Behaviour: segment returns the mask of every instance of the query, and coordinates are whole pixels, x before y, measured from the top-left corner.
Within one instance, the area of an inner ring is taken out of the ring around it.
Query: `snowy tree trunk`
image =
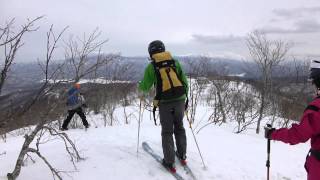
[[[263,113],[265,108],[265,90],[263,87],[261,94],[261,101],[259,111],[259,115],[257,123],[256,132],[258,135],[260,132],[260,127],[261,121],[263,117]]]
[[[32,142],[39,131],[43,126],[44,124],[42,123],[38,125],[37,125],[35,129],[34,129],[30,135],[25,135],[25,141],[22,147],[20,152],[14,169],[12,173],[9,173],[7,174],[8,180],[14,180],[19,176],[21,169],[25,156],[28,152],[29,146]]]
[[[220,90],[217,88],[217,94],[219,102],[219,109],[222,115],[222,122],[225,123],[226,121],[226,116],[224,108],[224,103],[223,103]]]

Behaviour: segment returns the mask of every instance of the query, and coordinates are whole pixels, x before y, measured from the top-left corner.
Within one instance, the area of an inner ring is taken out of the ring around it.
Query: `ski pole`
[[[141,118],[142,104],[142,100],[140,99],[139,107],[139,111],[138,126],[138,134],[137,149],[137,157],[139,153],[139,146],[140,136],[140,132]]]
[[[266,163],[267,171],[267,180],[271,179],[270,178],[270,148],[271,150],[270,145],[271,147],[270,143],[271,141],[269,138],[267,141],[267,159]],[[273,127],[269,124],[267,124],[267,128],[271,128],[270,129]]]
[[[186,112],[185,110],[185,114],[189,123],[189,126],[191,130],[193,137],[193,138],[195,142],[200,156],[204,167],[204,169],[206,169],[206,165],[205,164],[200,150],[196,137],[194,133],[194,130],[193,130],[191,122],[188,116],[187,110]]]

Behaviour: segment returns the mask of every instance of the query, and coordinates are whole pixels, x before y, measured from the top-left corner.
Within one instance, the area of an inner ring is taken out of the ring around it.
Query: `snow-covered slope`
[[[42,146],[42,153],[46,156],[53,166],[68,173],[63,175],[64,179],[85,180],[124,180],[128,179],[133,180],[168,180],[174,178],[167,172],[141,148],[141,143],[146,140],[158,153],[162,155],[161,143],[161,127],[154,125],[152,119],[150,119],[149,112],[145,111],[143,121],[141,125],[141,134],[139,152],[137,157],[137,123],[135,119],[128,125],[118,125],[111,127],[101,127],[95,128],[93,122],[103,118],[99,115],[91,115],[88,117],[93,126],[86,132],[82,129],[72,129],[67,132],[71,139],[74,140],[80,152],[87,159],[76,164],[78,170],[75,170],[66,153],[63,144],[60,140],[53,140]],[[256,135],[250,130],[244,134],[237,134],[231,133],[234,127],[230,124],[219,126],[212,125],[205,128],[196,135],[207,167],[208,168],[204,170],[190,130],[185,122],[188,140],[188,161],[190,166],[199,180],[266,180],[266,149],[267,141],[260,135]],[[308,144],[303,144],[295,146],[291,146],[278,142],[271,143],[271,180],[301,180],[306,179],[306,174],[303,167],[306,153],[308,150]],[[0,153],[6,151],[5,155],[0,156],[0,179],[6,179],[6,173],[11,172],[13,168],[20,149],[23,142],[23,136],[17,137],[9,137],[6,143],[0,142]],[[36,163],[29,162],[22,170],[18,180],[46,180],[52,179],[51,173],[45,164],[39,159],[35,157]],[[178,171],[187,179],[191,179],[184,172],[177,162]],[[205,113],[204,109],[200,109],[198,113]]]

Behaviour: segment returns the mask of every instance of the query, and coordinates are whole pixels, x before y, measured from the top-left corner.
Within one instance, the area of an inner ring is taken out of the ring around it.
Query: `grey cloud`
[[[314,20],[301,20],[294,23],[294,28],[290,29],[281,28],[275,27],[267,27],[260,30],[261,31],[265,33],[276,34],[285,34],[290,33],[294,34],[305,33],[315,33],[320,32],[320,24],[318,21]]]
[[[316,7],[305,7],[290,9],[274,9],[273,12],[276,16],[287,19],[292,19],[306,16],[308,15],[320,13],[320,6]]]
[[[230,35],[228,36],[214,36],[208,35],[194,34],[193,33],[192,38],[194,41],[206,44],[224,44],[240,42],[245,39],[243,38],[245,37],[237,36]]]
[[[303,58],[312,59],[319,59],[320,61],[320,54],[318,53],[295,53],[293,54],[292,55],[292,56],[297,57],[303,59]]]
[[[318,21],[314,20],[305,20],[303,21],[299,21],[295,23],[295,24],[297,28],[297,30],[300,30],[302,32],[319,32],[320,30],[320,23]]]

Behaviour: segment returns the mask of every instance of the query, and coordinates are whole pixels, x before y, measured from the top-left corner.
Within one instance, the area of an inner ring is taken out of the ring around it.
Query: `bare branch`
[[[3,41],[2,43],[0,42],[0,48],[4,48],[4,61],[0,76],[0,94],[6,79],[7,79],[7,75],[9,71],[11,66],[13,63],[16,56],[17,52],[23,45],[21,41],[24,34],[28,32],[37,31],[38,27],[37,28],[33,28],[35,22],[42,18],[44,16],[40,16],[30,21],[28,20],[29,22],[22,26],[22,28],[18,33],[12,32],[11,27],[14,23],[14,19],[9,22],[6,26],[5,28],[0,28],[2,29],[2,33],[0,35],[0,41]]]
[[[85,33],[82,39],[78,37],[75,39],[71,36],[66,44],[65,53],[65,57],[68,62],[71,66],[73,70],[74,76],[74,82],[78,82],[82,78],[91,73],[96,71],[99,67],[110,62],[119,57],[119,55],[111,55],[113,54],[105,55],[101,54],[101,47],[109,40],[99,40],[101,35],[101,31],[97,28],[87,37]],[[99,54],[94,54],[96,52]]]
[[[2,43],[0,43],[0,46],[2,46],[16,40],[16,39],[20,39],[23,35],[24,33],[29,32],[36,31],[40,28],[39,27],[33,28],[35,22],[43,18],[45,16],[40,16],[30,21],[28,18],[28,22],[26,24],[22,25],[22,29],[15,35],[13,37],[7,38],[5,39],[7,40]],[[6,28],[1,28],[1,31],[3,31],[0,35],[0,41],[4,34],[8,34],[12,33],[10,31],[11,27],[14,23],[14,20],[16,19],[12,19],[5,27]]]
[[[54,178],[56,177],[60,180],[62,180],[62,178],[59,173],[59,171],[52,167],[52,166],[44,156],[43,157],[39,150],[34,149],[32,148],[28,148],[27,151],[30,152],[37,154],[45,163],[50,169],[52,173]]]
[[[253,60],[259,68],[261,73],[261,77],[260,81],[262,82],[260,102],[259,112],[259,116],[257,124],[256,133],[259,133],[260,129],[260,123],[263,117],[263,114],[266,107],[266,98],[268,94],[272,89],[272,80],[274,68],[284,61],[284,59],[291,46],[289,43],[286,43],[280,40],[269,40],[264,33],[258,31],[254,31],[248,35],[247,42],[247,46]]]
[[[49,116],[54,110],[58,105],[57,101],[54,103],[50,103],[47,108],[48,109],[44,114],[40,114],[38,118],[41,119],[31,133],[25,136],[25,141],[22,147],[19,155],[14,169],[12,173],[8,173],[7,176],[9,180],[14,180],[19,176],[25,155],[28,157],[28,152],[34,153],[40,157],[50,169],[52,173],[54,178],[62,179],[61,175],[62,171],[59,171],[52,167],[45,157],[40,153],[40,145],[48,141],[49,140],[42,140],[46,132],[49,132],[51,136],[56,136],[62,139],[65,145],[67,151],[71,158],[73,164],[76,169],[75,162],[82,159],[79,154],[74,144],[65,133],[60,133],[54,129],[48,126],[44,125],[50,121]],[[52,58],[53,53],[57,46],[56,45],[60,38],[62,34],[66,29],[66,28],[61,31],[57,37],[53,31],[53,27],[52,25],[47,35],[47,52],[46,56],[45,65],[42,66],[45,78],[45,82],[35,96],[31,98],[31,102],[27,105],[27,109],[26,109],[19,115],[21,116],[33,106],[41,97],[45,97],[58,83],[49,84],[49,78],[54,77],[61,67],[61,65],[59,66],[50,73],[49,69]],[[29,147],[36,137],[36,148]]]

